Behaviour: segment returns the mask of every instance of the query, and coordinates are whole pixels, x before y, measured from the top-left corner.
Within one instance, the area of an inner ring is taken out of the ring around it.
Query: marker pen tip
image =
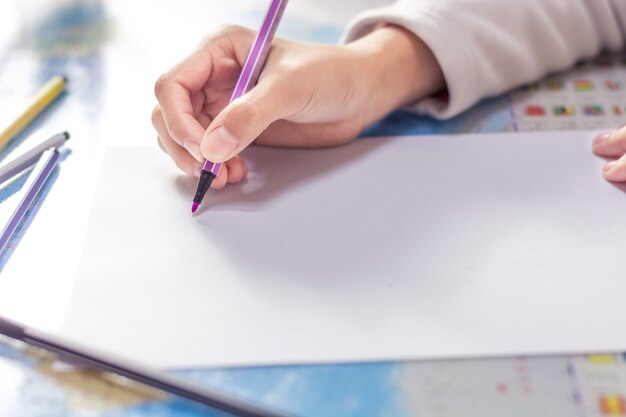
[[[194,203],[193,201],[191,210],[192,214],[196,212],[197,211],[199,207],[199,203],[195,202]]]

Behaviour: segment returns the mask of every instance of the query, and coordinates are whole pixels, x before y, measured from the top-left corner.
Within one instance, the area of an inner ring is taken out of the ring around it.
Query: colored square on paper
[[[576,91],[584,92],[591,91],[595,88],[592,82],[587,80],[578,80],[574,82]]]
[[[597,364],[610,364],[615,363],[615,357],[614,355],[606,354],[594,354],[588,356],[588,360],[590,363]]]
[[[606,80],[605,83],[606,88],[609,90],[615,91],[620,89],[620,85],[618,82],[610,80]]]
[[[604,115],[604,111],[601,105],[588,105],[588,106],[584,106],[583,111],[585,115],[590,116],[600,116]]]
[[[574,114],[574,108],[571,106],[554,106],[553,110],[553,114],[556,116],[573,116]]]
[[[539,105],[530,105],[526,107],[526,115],[529,116],[545,116],[546,114],[544,107]]]
[[[626,415],[626,402],[623,397],[616,395],[608,395],[600,397],[600,405],[601,411],[603,415],[614,416],[622,416]]]
[[[552,91],[559,91],[563,89],[563,84],[561,81],[553,80],[548,82],[548,89]]]

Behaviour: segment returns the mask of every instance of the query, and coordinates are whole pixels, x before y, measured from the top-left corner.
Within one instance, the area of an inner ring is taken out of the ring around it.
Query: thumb
[[[240,152],[253,142],[273,121],[292,115],[291,105],[283,99],[284,95],[276,93],[272,94],[262,89],[255,88],[243,96],[235,100],[222,110],[211,123],[204,135],[201,142],[201,151],[205,158],[213,162],[222,162],[231,158]]]

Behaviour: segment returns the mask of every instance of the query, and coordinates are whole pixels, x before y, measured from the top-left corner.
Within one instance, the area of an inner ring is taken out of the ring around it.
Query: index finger
[[[242,60],[240,44],[247,44],[247,39],[254,34],[249,30],[234,26],[229,26],[218,29],[204,39],[193,53],[170,71],[159,78],[155,85],[155,93],[161,109],[166,126],[173,140],[182,146],[183,142],[189,140],[199,145],[205,131],[198,119],[196,110],[200,111],[205,100],[204,87],[210,82],[224,82],[220,77],[220,71],[216,71],[216,63],[220,56],[232,54],[237,62]],[[229,78],[235,73],[226,75],[222,72],[221,77]],[[211,79],[217,75],[218,79]]]
[[[164,121],[171,137],[180,145],[185,141],[192,141],[198,144],[203,135],[205,130],[195,116],[192,101],[192,95],[194,92],[181,83],[176,75],[169,74],[159,78],[155,85],[155,95],[161,108]]]
[[[195,143],[199,143],[205,130],[197,119],[194,110],[194,103],[200,110],[204,100],[203,88],[212,74],[213,66],[213,58],[210,49],[200,46],[193,53],[167,73],[158,78],[155,84],[155,95],[160,105],[165,123],[172,138],[181,145],[185,140],[191,140]]]

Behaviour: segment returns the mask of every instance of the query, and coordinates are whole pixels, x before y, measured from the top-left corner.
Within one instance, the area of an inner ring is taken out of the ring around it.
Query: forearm
[[[398,108],[409,104],[443,89],[445,85],[443,73],[434,55],[427,45],[411,32],[399,26],[387,25],[375,30],[346,46],[350,50],[354,51],[359,58],[359,71],[363,73],[363,88],[369,92],[369,99],[364,111],[368,113],[365,118],[370,122],[380,119],[388,113]]]
[[[496,95],[516,86],[536,79],[550,72],[563,70],[578,60],[596,55],[601,49],[618,50],[624,43],[622,27],[626,27],[626,3],[622,0],[461,0],[400,0],[393,5],[365,12],[353,21],[346,36],[349,41],[365,36],[381,23],[393,23],[407,28],[427,45],[437,59],[445,77],[450,98],[447,103],[433,100],[422,100],[414,109],[443,119],[454,116],[484,97]]]

